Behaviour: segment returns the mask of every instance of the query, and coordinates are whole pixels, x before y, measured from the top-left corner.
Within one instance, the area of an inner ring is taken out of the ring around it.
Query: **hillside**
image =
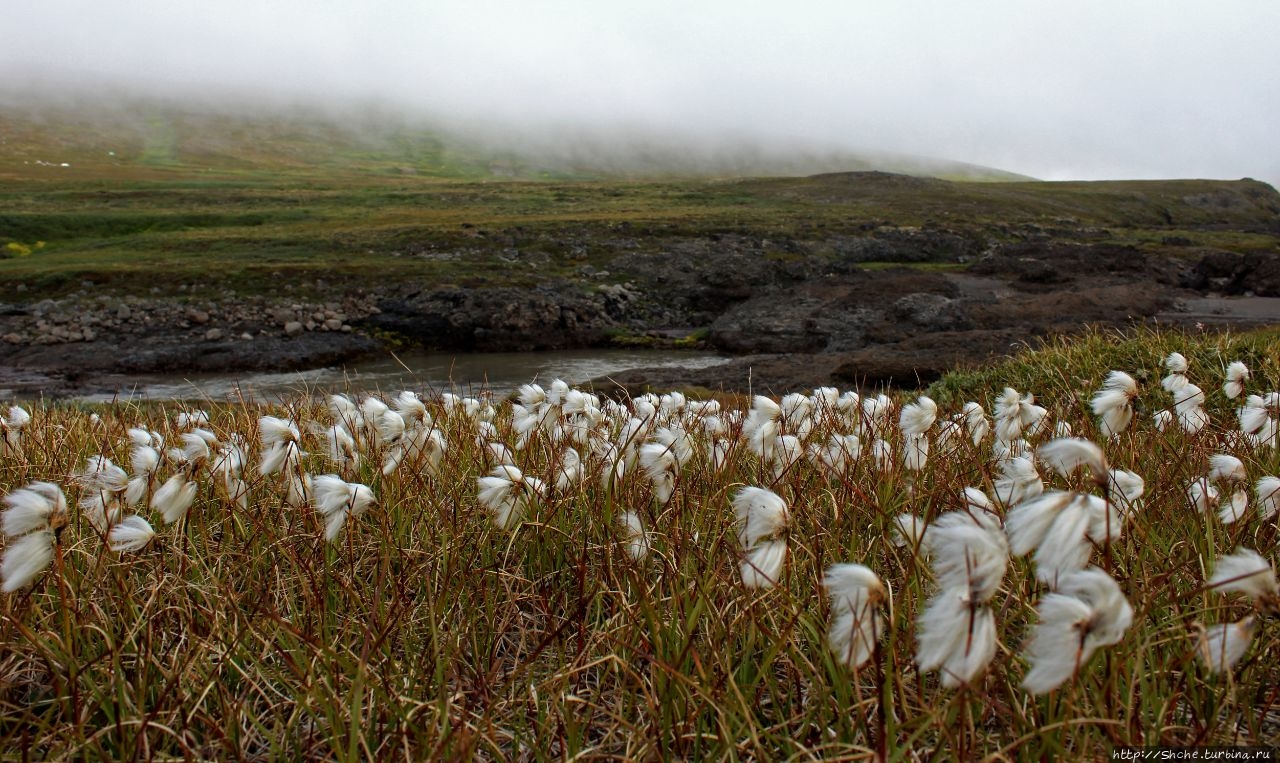
[[[0,91],[0,179],[48,180],[52,169],[76,179],[163,180],[190,173],[219,178],[308,175],[415,176],[452,179],[581,179],[806,175],[829,171],[884,171],[972,180],[1026,180],[1025,176],[956,161],[875,153],[857,153],[831,147],[798,143],[783,147],[766,145],[745,136],[712,143],[641,130],[606,136],[585,130],[553,135],[526,134],[506,126],[451,123],[396,114],[375,107],[343,114],[314,107],[264,108],[243,104],[203,105],[137,98],[82,95],[54,104],[34,95]]]
[[[1041,337],[1091,324],[1118,326],[1150,321],[1229,325],[1279,322],[1280,260],[1280,193],[1258,181],[969,182],[866,171],[769,178],[586,177],[569,172],[551,179],[494,178],[494,159],[430,137],[354,131],[323,122],[230,121],[141,111],[40,123],[5,111],[0,146],[0,332],[11,367],[82,379],[101,374],[316,367],[399,346],[448,351],[560,349],[667,343],[751,356],[714,373],[655,378],[635,373],[628,381],[746,386],[763,378],[783,388],[832,382],[918,384],[962,362],[978,362]]]

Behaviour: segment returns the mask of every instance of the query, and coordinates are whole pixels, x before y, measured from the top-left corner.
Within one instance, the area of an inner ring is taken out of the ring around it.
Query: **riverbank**
[[[629,348],[694,348],[736,356],[717,370],[634,370],[600,381],[634,387],[698,386],[735,391],[857,384],[918,386],[953,368],[980,363],[1088,325],[1254,326],[1280,322],[1280,210],[1280,193],[1256,180],[971,184],[871,173],[846,173],[797,179],[606,184],[412,184],[413,192],[379,191],[375,222],[354,213],[374,202],[301,191],[250,195],[236,183],[200,191],[67,192],[33,187],[8,193],[17,210],[3,219],[34,234],[64,237],[26,255],[0,260],[0,387],[59,396],[105,379],[151,374],[242,373],[338,367],[414,348],[454,353]],[[265,223],[245,228],[225,212],[251,203]],[[180,214],[211,227],[180,229],[154,224]],[[112,225],[83,210],[110,203]],[[222,204],[222,217],[193,211]]]

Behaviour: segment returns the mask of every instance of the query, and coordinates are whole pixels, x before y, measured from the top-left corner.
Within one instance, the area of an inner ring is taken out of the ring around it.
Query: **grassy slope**
[[[0,243],[47,244],[33,256],[0,260],[0,299],[12,299],[18,282],[50,295],[73,289],[85,278],[124,291],[170,290],[180,283],[199,281],[250,291],[321,277],[368,283],[410,277],[457,283],[519,282],[572,271],[599,253],[590,245],[595,238],[616,237],[615,224],[628,221],[655,235],[705,236],[719,231],[815,239],[839,233],[864,235],[867,223],[992,231],[994,226],[1099,227],[1101,238],[1158,249],[1167,236],[1180,236],[1193,244],[1238,250],[1275,249],[1280,241],[1273,231],[1248,232],[1268,219],[1261,207],[1277,201],[1263,184],[1198,181],[1099,183],[955,183],[938,180],[840,175],[764,180],[665,179],[642,180],[547,177],[531,180],[494,180],[490,155],[464,150],[404,127],[372,137],[327,123],[242,120],[162,111],[127,120],[84,122],[0,116]],[[509,246],[542,248],[553,257],[544,273],[512,273],[496,255]],[[463,252],[462,258],[409,258],[405,247],[425,243],[433,251]],[[586,243],[585,251],[563,246],[569,237]],[[66,167],[35,164],[36,160],[71,164]]]
[[[499,532],[475,501],[475,477],[484,471],[468,425],[432,406],[451,445],[441,475],[376,476],[376,460],[357,476],[375,486],[382,505],[350,524],[338,544],[325,544],[313,511],[284,509],[274,480],[253,475],[251,509],[230,511],[214,488],[204,486],[184,528],[165,528],[156,544],[137,556],[106,553],[83,522],[65,532],[62,571],[41,576],[32,589],[6,598],[0,613],[0,649],[8,678],[0,686],[0,744],[41,757],[125,758],[150,754],[221,758],[556,758],[582,753],[642,759],[867,757],[881,745],[896,759],[1101,759],[1114,744],[1230,744],[1275,738],[1278,623],[1265,620],[1245,659],[1230,677],[1209,675],[1193,656],[1192,624],[1225,622],[1250,612],[1242,597],[1200,590],[1213,558],[1245,544],[1274,559],[1276,525],[1250,518],[1232,527],[1189,513],[1181,490],[1219,449],[1241,455],[1251,478],[1280,471],[1275,450],[1252,451],[1231,440],[1231,408],[1215,390],[1224,360],[1259,357],[1250,391],[1275,389],[1280,371],[1265,334],[1231,339],[1148,334],[1127,341],[1103,335],[1019,357],[980,376],[948,377],[946,414],[970,397],[987,404],[1006,382],[1030,393],[1083,436],[1097,437],[1081,397],[1117,366],[1143,379],[1143,402],[1150,408],[1169,404],[1157,387],[1162,355],[1174,347],[1191,358],[1190,378],[1210,392],[1213,427],[1199,436],[1154,432],[1146,415],[1105,449],[1113,464],[1138,471],[1148,481],[1144,508],[1107,555],[1098,550],[1134,606],[1136,619],[1119,644],[1102,650],[1062,689],[1035,699],[1018,687],[1027,667],[1018,656],[1045,588],[1034,582],[1030,560],[1015,559],[994,602],[1001,649],[976,687],[951,691],[912,668],[917,619],[933,587],[922,560],[884,540],[898,511],[930,515],[956,507],[962,486],[988,486],[994,472],[983,449],[933,455],[924,473],[874,472],[868,453],[845,478],[827,481],[806,462],[774,484],[791,501],[790,560],[780,588],[752,593],[739,585],[730,496],[736,485],[768,482],[767,470],[742,451],[720,476],[695,456],[669,506],[652,508],[638,471],[611,497],[593,479],[559,496],[513,533]],[[29,460],[3,464],[0,489],[67,474],[97,452],[128,462],[123,427],[144,422],[172,436],[173,409],[101,409],[103,424],[92,425],[82,409],[37,409],[26,443]],[[817,582],[827,564],[846,561],[868,563],[893,589],[889,626],[873,662],[855,674],[834,660],[824,643],[830,613]],[[626,507],[639,509],[654,534],[648,563],[627,560],[612,516]],[[252,434],[260,409],[230,406],[212,410],[214,429]],[[539,442],[517,456],[527,472],[545,475],[553,468],[553,447]],[[304,419],[328,417],[315,401],[297,401],[289,413]],[[317,473],[332,469],[316,444],[306,464]],[[1053,486],[1091,489],[1081,481],[1052,478]]]

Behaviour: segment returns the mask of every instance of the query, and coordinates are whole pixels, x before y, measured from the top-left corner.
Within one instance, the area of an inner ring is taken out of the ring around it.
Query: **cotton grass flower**
[[[325,541],[333,542],[341,533],[347,521],[360,516],[370,508],[377,505],[376,499],[371,489],[363,484],[345,482],[339,475],[327,474],[314,477],[312,483],[312,491],[316,509],[325,519]]]
[[[10,593],[28,585],[45,569],[50,565],[54,557],[55,535],[52,530],[40,530],[21,537],[10,542],[0,563],[0,591]]]
[[[270,416],[264,416],[259,419],[259,435],[264,451],[258,469],[261,475],[266,476],[284,471],[289,472],[300,469],[300,460],[304,454],[301,450],[301,433],[297,425],[291,420]]]
[[[11,492],[3,500],[8,507],[3,514],[3,533],[9,537],[15,537],[39,530],[50,529],[59,529],[67,524],[67,501],[60,487],[51,482],[32,482],[23,488]]]
[[[1000,475],[993,483],[995,496],[1002,505],[1011,507],[1041,495],[1044,490],[1044,483],[1033,461],[1026,457],[1015,457],[1000,463]]]
[[[1013,553],[1023,556],[1034,551],[1037,579],[1054,588],[1066,573],[1086,567],[1094,543],[1117,538],[1121,520],[1117,517],[1112,521],[1106,501],[1092,494],[1061,491],[1049,491],[1014,507],[1008,514],[1005,525]]]
[[[1272,564],[1252,549],[1241,548],[1232,554],[1220,558],[1215,562],[1213,574],[1206,586],[1224,593],[1233,592],[1243,593],[1251,599],[1261,612],[1280,616],[1280,586]]]
[[[1112,438],[1117,436],[1128,427],[1133,417],[1133,405],[1138,395],[1138,387],[1136,381],[1124,371],[1112,370],[1106,379],[1102,387],[1091,400],[1091,409],[1099,419],[1099,427],[1104,437]]]
[[[1244,517],[1248,505],[1247,474],[1243,464],[1237,457],[1220,453],[1210,457],[1210,471],[1206,480],[1221,486],[1230,492],[1230,496],[1224,503],[1219,499],[1218,503],[1220,507],[1219,518],[1225,524],[1232,524]]]
[[[127,473],[104,456],[96,455],[88,459],[85,468],[74,476],[74,480],[81,486],[83,492],[78,504],[82,514],[100,534],[105,534],[111,525],[120,520],[122,508],[121,501],[127,493],[129,484],[129,477]]]
[[[1173,352],[1164,359],[1164,366],[1169,373],[1161,382],[1162,387],[1168,392],[1175,394],[1189,383],[1187,376],[1188,366],[1187,360],[1181,353]]]
[[[1250,615],[1236,622],[1232,622],[1206,627],[1197,623],[1192,625],[1195,630],[1197,656],[1211,673],[1221,673],[1230,671],[1243,657],[1247,651],[1258,628],[1258,622],[1255,616]]]
[[[619,517],[618,522],[623,534],[623,538],[628,555],[635,561],[641,561],[647,557],[650,547],[648,535],[639,516],[634,512],[623,512]]]
[[[188,479],[183,473],[173,475],[154,491],[151,500],[151,508],[161,514],[167,524],[172,524],[184,518],[194,502],[198,489],[197,483]]]
[[[739,527],[739,542],[744,554],[740,567],[742,582],[748,588],[768,588],[777,584],[785,564],[787,549],[785,534],[790,517],[786,502],[774,492],[763,488],[749,486],[740,489],[733,499],[732,504]]]
[[[902,407],[899,419],[900,428],[905,437],[915,437],[925,435],[937,420],[938,410],[937,403],[927,396],[921,396],[915,401]]]
[[[11,406],[8,410],[7,415],[0,418],[0,457],[7,458],[21,458],[23,454],[22,435],[25,428],[31,421],[31,416],[25,409],[19,406]]]
[[[1064,477],[1068,477],[1082,467],[1087,469],[1095,483],[1101,486],[1106,486],[1108,477],[1108,466],[1101,448],[1093,442],[1077,438],[1058,438],[1043,445],[1036,451],[1040,461],[1056,471]]]
[[[1245,385],[1250,378],[1250,371],[1244,363],[1239,361],[1233,361],[1228,366],[1226,370],[1223,392],[1228,399],[1236,399],[1243,393]]]
[[[1028,437],[1034,437],[1039,434],[1047,420],[1047,410],[1041,406],[1036,405],[1034,395],[1022,395],[1015,389],[1006,386],[994,405],[993,418],[995,427],[996,439],[1006,442],[1012,442]]]
[[[995,655],[997,645],[994,615],[989,608],[973,602],[968,591],[961,589],[944,590],[932,598],[918,620],[916,662],[922,672],[939,670],[942,687],[952,688],[971,683],[983,673]]]
[[[528,476],[515,466],[507,464],[497,465],[487,476],[477,478],[478,491],[477,496],[478,502],[491,513],[496,526],[504,530],[509,530],[521,521],[531,501],[545,498],[546,492],[544,483],[537,478]]]
[[[932,571],[940,589],[929,601],[918,622],[916,660],[922,671],[940,670],[942,686],[951,687],[969,683],[983,672],[994,656],[996,648],[995,616],[986,605],[998,590],[1007,568],[1010,549],[998,518],[988,510],[991,501],[977,489],[967,489],[963,492],[966,510],[943,513],[922,532],[921,547],[930,554]]]
[[[922,547],[931,555],[931,565],[935,579],[943,590],[965,590],[968,602],[984,604],[994,596],[1006,572],[1010,549],[1006,538],[995,516],[980,510],[975,512],[961,511],[944,513],[927,526],[923,534]]]
[[[142,550],[152,541],[156,534],[150,523],[142,517],[135,515],[131,515],[126,517],[112,527],[107,536],[107,543],[112,551],[118,553],[136,553]]]
[[[1268,521],[1280,514],[1280,477],[1272,476],[1263,476],[1255,483],[1255,493],[1257,509],[1259,517],[1262,521]]]
[[[831,600],[832,619],[828,629],[828,645],[837,658],[850,669],[856,670],[873,656],[876,645],[885,629],[885,620],[878,610],[888,599],[887,590],[878,576],[868,567],[858,564],[836,564],[827,568],[822,584]]]
[[[47,482],[35,482],[12,492],[4,499],[8,507],[3,513],[3,533],[10,538],[0,565],[0,590],[9,593],[29,585],[39,573],[49,566],[53,559],[55,543],[68,522],[66,499],[58,486]]]
[[[1037,607],[1039,620],[1027,650],[1027,658],[1031,666],[1022,683],[1023,688],[1035,695],[1044,694],[1060,686],[1086,664],[1098,648],[1117,644],[1134,619],[1132,608],[1113,579],[1098,567],[1066,573],[1060,580],[1057,593],[1046,594]]]

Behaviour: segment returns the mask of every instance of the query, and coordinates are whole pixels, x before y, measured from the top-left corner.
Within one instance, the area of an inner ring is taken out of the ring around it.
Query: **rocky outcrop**
[[[1097,230],[1073,227],[1068,222],[993,226],[989,231],[953,230],[935,222],[908,228],[871,222],[833,235],[800,226],[783,234],[718,233],[686,236],[669,226],[612,225],[608,235],[570,230],[554,243],[539,232],[503,238],[502,258],[514,272],[445,286],[408,282],[382,284],[366,292],[336,283],[317,285],[310,299],[204,293],[190,287],[178,295],[117,297],[96,294],[91,284],[66,299],[0,304],[0,336],[8,369],[78,378],[100,373],[146,373],[296,369],[347,362],[396,343],[457,352],[545,350],[606,346],[619,339],[697,337],[711,348],[743,357],[711,369],[634,371],[614,377],[627,387],[695,385],[729,389],[794,389],[828,384],[915,385],[930,381],[951,368],[1008,353],[1053,333],[1074,331],[1086,324],[1121,326],[1149,320],[1176,321],[1190,299],[1280,296],[1280,252],[1239,253],[1196,247],[1189,238],[1174,236],[1161,248],[1106,244]],[[461,259],[477,254],[405,243],[406,256]],[[552,244],[574,253],[576,264],[566,273],[543,251]],[[1230,325],[1231,313],[1215,301],[1213,323]],[[1185,312],[1189,322],[1203,321],[1204,309]],[[1249,315],[1251,326],[1268,318]]]
[[[623,286],[608,286],[589,291],[564,283],[542,285],[530,290],[507,288],[477,289],[445,288],[380,302],[378,314],[368,317],[363,325],[393,334],[426,348],[462,351],[523,351],[595,346],[607,342],[608,334],[625,316],[635,295]]]

